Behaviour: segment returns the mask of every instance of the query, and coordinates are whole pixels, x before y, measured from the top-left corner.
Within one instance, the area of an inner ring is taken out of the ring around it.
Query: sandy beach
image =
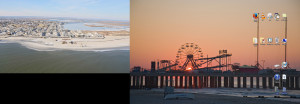
[[[137,90],[131,89],[130,92],[130,104],[299,104],[296,102],[284,101],[276,100],[272,100],[264,98],[249,98],[230,96],[221,95],[211,94],[203,94],[199,93],[195,94],[195,99],[191,100],[186,99],[168,100],[164,100],[163,97],[164,96],[163,92],[159,91],[147,90]]]
[[[123,47],[128,47],[128,51],[129,49],[129,41],[130,37],[128,36],[105,36],[105,38],[94,39],[74,38],[39,38],[19,37],[14,37],[0,38],[0,40],[10,43],[18,43],[28,48],[38,50],[44,51],[59,50],[64,50],[83,51],[88,51],[101,50],[111,48],[118,48]]]

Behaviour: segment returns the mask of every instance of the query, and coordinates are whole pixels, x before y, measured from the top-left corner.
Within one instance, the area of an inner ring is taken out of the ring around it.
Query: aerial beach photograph
[[[41,1],[37,0],[12,0],[10,1],[6,1],[0,4],[0,73],[129,73],[129,67],[130,25],[129,18],[129,0],[118,0],[116,1],[102,0],[45,0]]]
[[[130,23],[131,21],[130,37],[130,104],[300,104],[300,47],[299,49],[300,41],[300,19],[300,1],[294,0],[223,0],[130,0]]]

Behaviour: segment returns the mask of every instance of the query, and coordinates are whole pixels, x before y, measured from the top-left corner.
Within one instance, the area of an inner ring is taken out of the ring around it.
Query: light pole
[[[285,23],[285,39],[287,40],[287,17],[285,15],[284,19]],[[285,44],[285,62],[287,62],[287,42]],[[289,66],[288,65],[284,68],[287,69]]]
[[[260,42],[259,33],[259,15],[258,17],[259,13],[257,13],[257,18],[258,16],[257,21],[257,42],[258,40],[257,45],[257,64],[256,65],[259,70],[259,46]]]

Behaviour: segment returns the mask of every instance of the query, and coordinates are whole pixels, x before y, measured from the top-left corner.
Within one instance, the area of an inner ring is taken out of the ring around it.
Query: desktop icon
[[[264,38],[260,38],[260,41],[263,45],[265,43],[265,39]]]
[[[287,62],[282,62],[282,68],[288,67],[287,66]]]
[[[253,15],[253,19],[258,19],[258,17],[259,13],[254,13]]]
[[[275,74],[274,77],[275,80],[280,80],[280,75],[279,74]]]
[[[279,20],[280,17],[279,13],[275,13],[274,16],[275,21],[276,20]]]
[[[282,14],[283,19],[282,20],[282,21],[286,21],[287,19],[287,15],[286,14]]]
[[[282,74],[282,79],[286,79],[286,74]]]
[[[272,43],[273,39],[272,41],[272,38],[268,38],[268,43]]]
[[[287,15],[286,14],[282,14],[282,17],[287,17]]]
[[[282,42],[285,43],[287,42],[287,39],[282,39]]]
[[[267,18],[265,17],[263,12],[261,16],[262,21],[265,19]]]
[[[257,38],[255,36],[253,39],[253,43],[256,44],[257,44]]]
[[[276,37],[275,39],[275,43],[279,43],[279,38]]]
[[[267,18],[270,22],[272,18],[273,18],[272,13],[268,13],[267,16]]]
[[[284,89],[282,91],[282,95],[287,95],[286,88],[286,87],[281,88]]]

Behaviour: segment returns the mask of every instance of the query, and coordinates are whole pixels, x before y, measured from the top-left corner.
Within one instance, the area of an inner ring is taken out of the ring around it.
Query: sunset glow
[[[253,21],[253,13],[262,13],[267,14],[268,12],[284,14],[288,14],[288,33],[287,60],[292,68],[300,69],[300,54],[300,49],[298,45],[300,44],[300,29],[299,31],[300,23],[300,9],[299,5],[300,1],[288,1],[274,0],[277,2],[270,0],[263,2],[256,0],[246,1],[232,0],[231,2],[223,1],[214,2],[214,1],[189,0],[185,1],[179,0],[154,0],[139,2],[133,0],[131,3],[131,26],[130,59],[130,67],[141,66],[144,68],[150,69],[150,62],[153,60],[175,60],[178,48],[183,44],[188,43],[196,43],[202,50],[204,57],[213,57],[218,55],[219,50],[225,49],[232,54],[231,63],[239,63],[242,65],[256,65],[256,48],[253,44],[253,37],[256,37],[257,31],[257,23]],[[270,46],[265,45],[260,47],[259,60],[261,64],[264,63],[260,60],[265,60],[264,67],[268,67],[272,68],[277,64],[284,62],[284,45],[274,46],[276,45]],[[264,37],[265,39],[278,37],[280,39],[284,38],[285,30],[285,22],[281,21],[265,21],[260,22],[260,37]],[[272,1],[272,5],[268,4]]]

